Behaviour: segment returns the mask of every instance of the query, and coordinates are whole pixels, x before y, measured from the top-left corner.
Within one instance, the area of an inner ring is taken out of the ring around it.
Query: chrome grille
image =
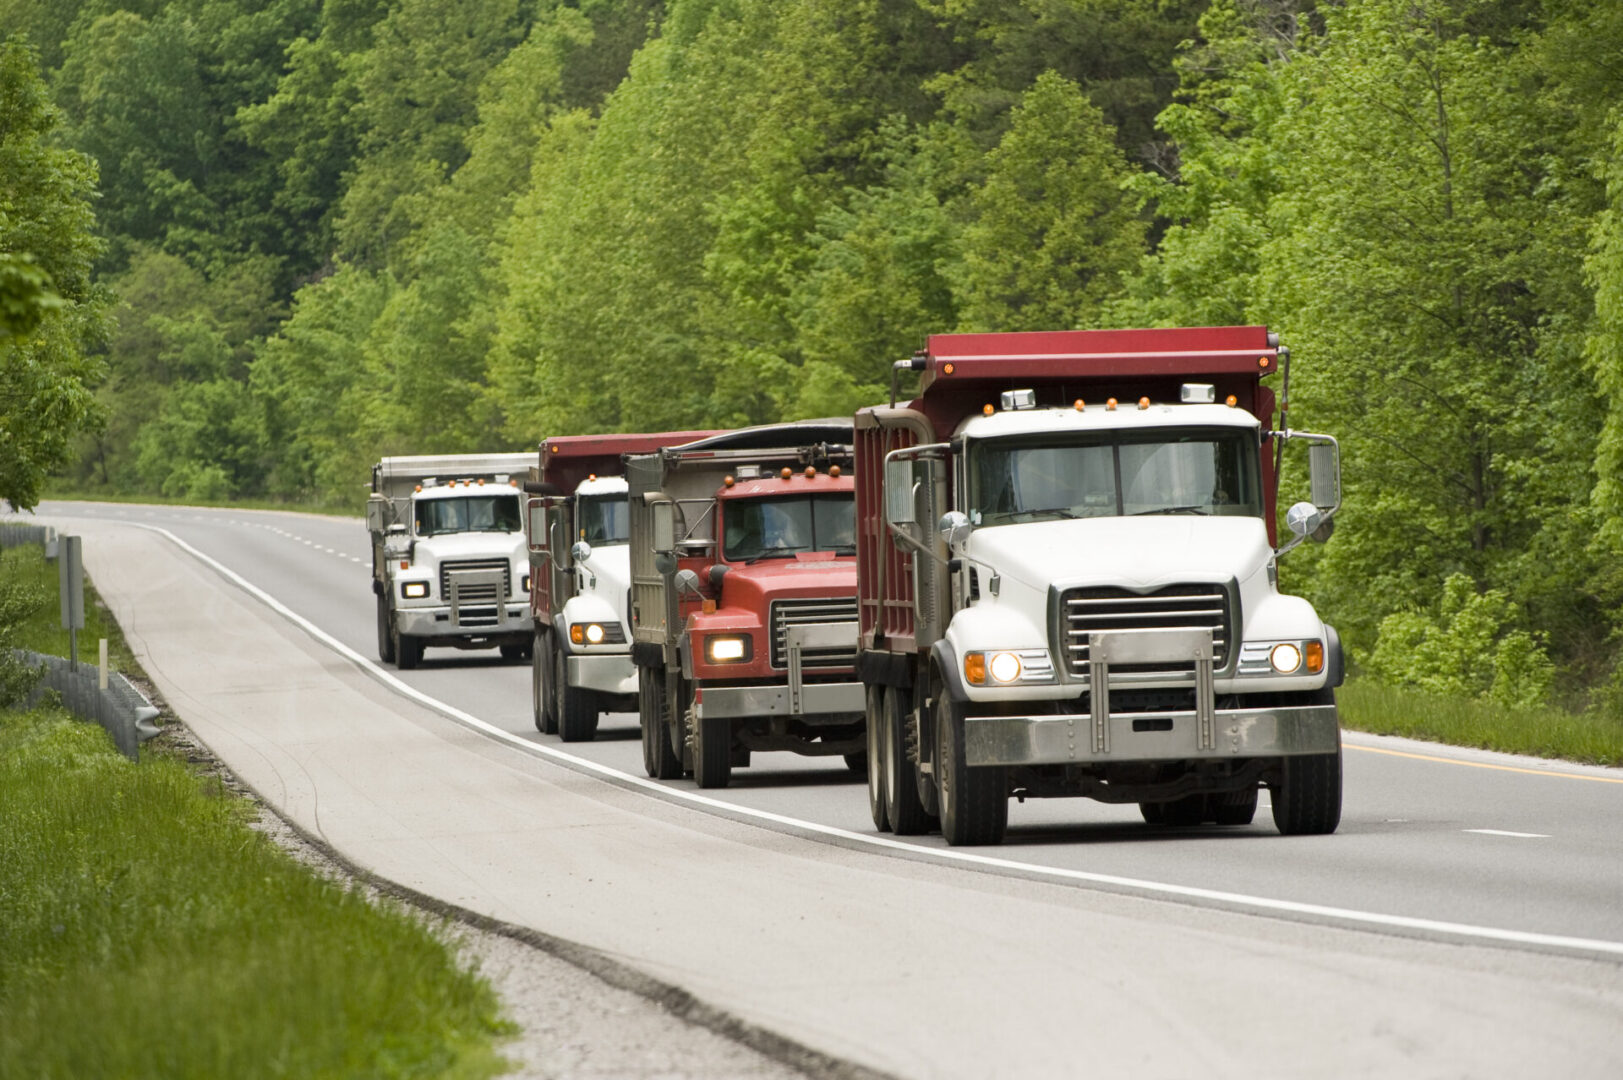
[[[462,602],[494,602],[503,600],[512,595],[510,563],[504,559],[488,560],[467,560],[442,563],[440,567],[440,595],[448,602],[450,597],[450,576],[453,571],[480,570],[498,570],[502,572],[502,596],[491,595],[492,591],[488,586],[476,589],[465,587],[461,590]]]
[[[857,618],[857,601],[855,597],[789,599],[774,601],[771,607],[772,643],[771,648],[771,665],[775,668],[787,667],[787,631],[790,626],[814,624],[856,622]],[[854,666],[857,642],[854,637],[850,645],[834,649],[802,649],[801,662],[804,668],[846,668]]]
[[[1061,601],[1062,650],[1070,676],[1086,680],[1089,670],[1089,634],[1100,631],[1208,627],[1212,632],[1215,669],[1223,669],[1228,661],[1229,647],[1230,600],[1228,590],[1221,585],[1173,585],[1144,595],[1113,587],[1081,588],[1065,591]],[[1151,675],[1193,675],[1193,661],[1183,665],[1111,665],[1112,673]]]

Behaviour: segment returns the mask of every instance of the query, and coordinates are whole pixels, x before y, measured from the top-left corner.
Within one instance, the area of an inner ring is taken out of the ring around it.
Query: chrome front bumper
[[[1092,714],[966,717],[965,722],[965,752],[969,765],[1028,765],[1094,762],[1241,758],[1334,753],[1339,745],[1339,724],[1335,705],[1215,710],[1208,727],[1197,712],[1113,714],[1098,722]]]
[[[613,694],[637,694],[639,686],[638,674],[629,653],[619,654],[592,654],[570,655],[567,659],[567,678],[570,686]]]
[[[484,605],[485,617],[476,625],[463,625],[458,623],[451,607],[397,608],[395,614],[399,631],[410,636],[426,638],[443,637],[466,638],[480,638],[500,636],[529,635],[532,624],[527,607],[520,602],[508,601],[504,608],[496,609],[496,619],[492,621],[489,614],[493,609],[493,605]]]
[[[846,722],[863,714],[866,708],[865,687],[859,682],[804,684],[799,689],[799,709],[792,708],[790,686],[703,687],[696,707],[700,717],[723,718],[741,718],[780,715],[798,716],[815,723],[820,719],[830,723]]]

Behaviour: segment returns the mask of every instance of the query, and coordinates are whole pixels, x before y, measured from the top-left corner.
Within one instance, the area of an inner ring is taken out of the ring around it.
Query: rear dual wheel
[[[665,691],[663,671],[642,665],[639,669],[639,713],[645,770],[652,779],[677,779],[682,775],[681,757],[672,743],[668,715],[669,701]]]
[[[532,677],[532,708],[535,727],[543,734],[556,734],[558,730],[557,718],[549,677],[552,662],[547,639],[541,630],[537,628],[531,655]]]

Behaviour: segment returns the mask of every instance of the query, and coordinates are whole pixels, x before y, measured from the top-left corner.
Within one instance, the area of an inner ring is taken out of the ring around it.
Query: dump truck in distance
[[[865,767],[863,694],[851,670],[856,644],[855,555],[849,421],[811,421],[745,429],[626,460],[630,503],[633,655],[639,670],[639,709],[646,771],[655,778],[672,778],[691,771],[700,788],[725,787],[734,768],[748,765],[751,752],[781,750],[808,755],[841,755],[854,771]]]
[[[868,713],[869,799],[875,827],[907,835],[938,827],[952,845],[1002,842],[1011,798],[1078,796],[1137,805],[1148,823],[1250,824],[1261,786],[1270,789],[1275,826],[1283,833],[1328,833],[1340,822],[1341,740],[1334,695],[1344,670],[1339,638],[1306,601],[1277,591],[1277,560],[1301,540],[1326,538],[1339,505],[1339,448],[1332,437],[1287,429],[1289,352],[1263,327],[932,335],[925,350],[895,366],[891,404],[861,410],[855,418],[860,641],[857,662]],[[1292,537],[1278,545],[1275,518],[1276,479],[1291,444],[1307,447],[1311,496],[1285,515]],[[908,370],[920,376],[916,400],[898,407],[894,380]],[[1262,381],[1277,374],[1282,387],[1276,415],[1275,392]]]
[[[535,726],[544,734],[559,734],[565,742],[593,739],[601,713],[637,710],[637,678],[631,659],[627,608],[630,582],[626,483],[622,458],[627,454],[645,454],[714,434],[709,430],[648,434],[612,434],[557,437],[543,440],[526,482],[526,527],[532,584],[530,598],[533,623],[532,703]]]
[[[526,453],[390,456],[373,466],[366,518],[371,540],[379,657],[406,670],[422,662],[424,647],[499,648],[506,659],[526,658],[531,642],[527,600],[529,568],[525,545],[520,485],[534,457]]]

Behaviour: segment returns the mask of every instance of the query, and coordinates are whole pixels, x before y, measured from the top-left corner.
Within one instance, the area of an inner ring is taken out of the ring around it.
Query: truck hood
[[[629,545],[625,544],[594,545],[591,557],[577,568],[585,571],[579,597],[594,596],[600,598],[612,608],[618,621],[628,624],[626,606],[630,584]]]
[[[965,546],[965,554],[1036,591],[1045,592],[1050,584],[1063,588],[1077,585],[1106,584],[1147,591],[1178,582],[1246,580],[1262,569],[1273,554],[1261,518],[1182,515],[1148,515],[1030,523],[982,528],[972,533]]]
[[[751,565],[734,565],[723,578],[721,604],[727,608],[747,608],[765,615],[769,603],[776,599],[802,597],[854,597],[856,590],[856,561],[852,556],[832,558],[764,560]]]
[[[523,533],[468,532],[439,535],[416,540],[416,549],[419,555],[430,554],[439,561],[484,558],[505,557],[510,558],[524,551],[525,538]]]

